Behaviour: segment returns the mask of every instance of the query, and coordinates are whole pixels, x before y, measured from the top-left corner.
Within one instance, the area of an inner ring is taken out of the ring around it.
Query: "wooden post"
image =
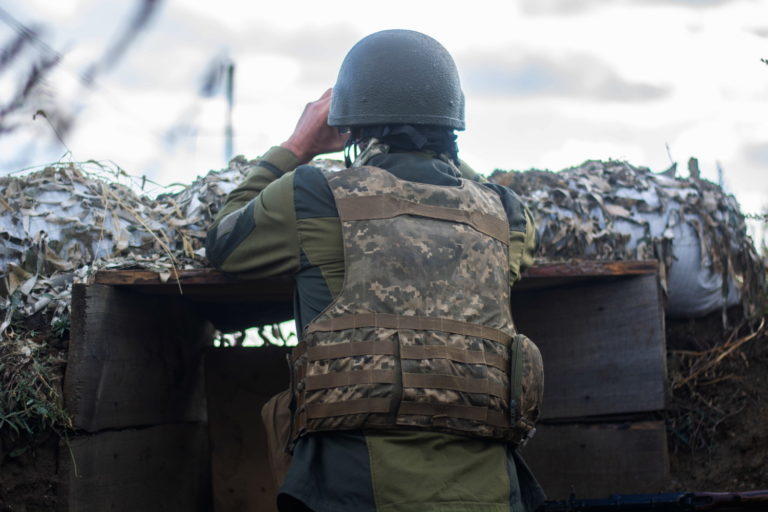
[[[203,377],[203,348],[212,341],[213,327],[195,314],[181,297],[151,296],[103,285],[75,285],[73,290],[71,339],[64,388],[65,403],[72,416],[77,435],[62,444],[60,456],[61,508],[69,511],[210,510],[209,450],[206,429],[206,406]]]

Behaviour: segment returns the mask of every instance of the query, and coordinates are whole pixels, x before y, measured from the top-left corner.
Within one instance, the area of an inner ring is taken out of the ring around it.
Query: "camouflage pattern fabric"
[[[516,439],[517,444],[523,444],[535,434],[535,424],[540,414],[540,406],[543,400],[544,382],[543,361],[538,347],[527,336],[517,333],[514,338],[511,348],[511,353],[512,399],[514,403],[513,409],[516,414],[514,418]]]
[[[530,341],[517,343],[509,306],[508,223],[498,195],[479,184],[464,179],[459,187],[428,185],[399,179],[385,170],[373,167],[354,167],[345,171],[325,173],[339,210],[345,252],[346,278],[342,291],[331,305],[307,326],[293,358],[293,379],[297,405],[294,435],[327,430],[414,428],[519,442],[531,430],[523,416],[539,409],[531,400],[542,391],[533,376],[541,370],[541,359],[530,358]],[[521,355],[519,370],[510,369],[510,353]],[[511,412],[512,400],[523,408]],[[523,433],[514,427],[517,423],[526,426]],[[517,385],[510,384],[510,371]]]

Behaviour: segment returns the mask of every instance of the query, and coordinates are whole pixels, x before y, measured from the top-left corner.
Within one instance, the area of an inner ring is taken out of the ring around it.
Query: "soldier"
[[[501,186],[484,182],[458,158],[455,131],[464,129],[464,99],[453,58],[436,40],[418,32],[389,29],[364,38],[351,49],[341,67],[336,84],[318,100],[307,105],[291,138],[258,158],[246,180],[229,195],[206,241],[209,260],[222,270],[258,278],[290,273],[296,279],[295,316],[300,341],[290,360],[292,389],[274,399],[263,409],[271,443],[271,461],[281,484],[277,507],[282,511],[309,510],[318,512],[411,511],[532,511],[543,499],[543,493],[516,450],[532,434],[542,390],[541,360],[534,344],[514,331],[509,305],[509,288],[532,261],[536,236],[531,215],[514,192]],[[329,172],[308,164],[315,156],[345,149],[346,170]]]

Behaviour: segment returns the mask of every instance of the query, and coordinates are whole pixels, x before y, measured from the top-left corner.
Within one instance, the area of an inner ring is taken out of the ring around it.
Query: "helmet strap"
[[[352,164],[347,167],[359,167],[364,166],[373,157],[380,154],[384,154],[388,153],[390,148],[389,145],[382,143],[375,137],[371,137],[368,141],[365,149],[357,156]]]
[[[438,155],[438,159],[448,164],[452,172],[455,177],[461,177],[461,173],[456,163],[452,157],[446,153],[442,153]]]
[[[349,168],[352,166],[352,162],[357,159],[357,153],[358,149],[357,147],[357,143],[351,133],[345,144],[343,152],[344,154],[345,167]],[[354,158],[350,155],[354,150]]]

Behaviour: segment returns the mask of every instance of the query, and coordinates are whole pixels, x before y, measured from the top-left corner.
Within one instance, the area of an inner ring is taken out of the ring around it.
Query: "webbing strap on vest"
[[[506,372],[508,368],[508,359],[506,355],[480,350],[468,350],[461,348],[439,345],[401,345],[399,354],[401,359],[444,359],[467,364],[482,364],[494,367],[502,371]],[[371,355],[396,355],[394,340],[378,340],[380,341],[345,342],[328,345],[321,345],[307,348],[305,344],[300,344],[294,349],[290,358],[292,362],[305,355],[310,362],[347,357]]]
[[[307,328],[308,333],[320,331],[329,332],[364,327],[373,327],[433,331],[439,331],[491,340],[508,346],[513,336],[501,330],[481,325],[454,320],[434,317],[372,313],[360,313],[341,316],[313,322]]]
[[[487,379],[479,379],[471,377],[463,377],[452,375],[424,373],[403,373],[402,378],[402,383],[404,387],[445,389],[470,393],[480,393],[493,395],[505,399],[507,394],[506,388],[503,384],[492,382]]]
[[[441,345],[403,345],[400,349],[400,359],[448,359],[452,361],[469,364],[483,364],[494,367],[502,371],[506,372],[508,363],[507,357],[500,354],[485,351],[469,350]]]
[[[509,421],[505,413],[481,406],[443,404],[424,402],[403,401],[399,404],[398,414],[407,415],[421,415],[437,417],[450,417],[478,421],[483,421],[491,425],[504,428],[509,427]],[[388,414],[393,401],[389,398],[363,398],[333,403],[307,404],[305,408],[306,418],[310,419],[357,414],[379,413]]]
[[[294,348],[291,358],[294,361],[306,354],[308,361],[319,361],[327,359],[335,359],[344,357],[348,357],[372,355],[393,355],[397,354],[395,345],[393,340],[376,340],[378,341],[346,342],[308,347],[303,343]]]
[[[313,390],[361,384],[388,383],[395,383],[397,380],[395,371],[389,370],[359,370],[357,371],[349,371],[307,376],[305,380],[305,386],[308,391]]]
[[[442,404],[426,402],[419,402],[404,401],[400,403],[398,414],[424,415],[436,417],[444,416],[478,421],[482,421],[494,426],[505,428],[509,426],[509,422],[506,415],[502,411],[497,411],[481,406]]]
[[[390,409],[392,401],[390,398],[361,398],[342,402],[315,404],[306,404],[306,414],[307,418],[319,418],[337,416],[352,414],[381,413],[388,413]]]
[[[500,383],[492,382],[487,379],[481,379],[443,374],[421,373],[402,373],[402,383],[403,387],[445,389],[471,393],[481,393],[488,394],[507,399],[506,387]],[[313,390],[361,384],[390,383],[397,383],[397,377],[395,372],[391,370],[357,370],[309,376],[305,380],[305,387],[308,391]]]
[[[376,195],[374,196],[361,196],[338,198],[336,203],[341,221],[354,221],[392,218],[401,215],[412,215],[467,224],[479,231],[509,246],[509,229],[506,220],[490,215],[479,212],[446,207],[423,204],[387,195]]]

